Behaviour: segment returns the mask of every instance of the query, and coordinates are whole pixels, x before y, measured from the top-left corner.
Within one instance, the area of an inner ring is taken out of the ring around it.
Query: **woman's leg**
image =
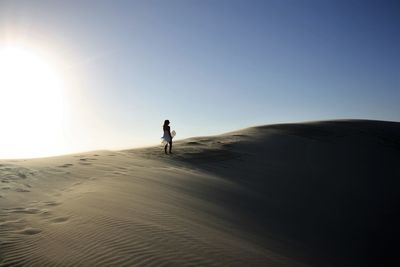
[[[171,152],[172,148],[172,139],[169,143],[170,147],[169,145],[169,153],[173,153]]]
[[[165,154],[167,154],[167,151],[168,143],[167,143],[164,148]]]

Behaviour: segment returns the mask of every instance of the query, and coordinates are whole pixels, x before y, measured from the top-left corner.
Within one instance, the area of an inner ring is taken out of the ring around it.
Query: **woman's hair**
[[[164,126],[165,126],[169,125],[170,121],[169,120],[165,120],[164,123],[163,127]]]

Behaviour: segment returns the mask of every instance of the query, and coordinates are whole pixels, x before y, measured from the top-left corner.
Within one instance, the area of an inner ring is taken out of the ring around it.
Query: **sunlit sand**
[[[391,222],[399,195],[398,176],[400,123],[373,121],[330,121],[296,124],[284,124],[255,127],[212,137],[196,137],[175,142],[174,155],[165,155],[161,146],[121,151],[100,151],[49,158],[26,160],[0,160],[0,265],[9,266],[328,266],[366,266],[372,262],[385,261],[385,249],[378,244],[389,244],[391,231],[399,227]]]

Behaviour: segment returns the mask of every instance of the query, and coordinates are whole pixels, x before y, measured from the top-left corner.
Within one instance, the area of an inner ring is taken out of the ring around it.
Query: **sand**
[[[211,137],[197,137],[175,142],[173,155],[165,155],[161,146],[120,151],[99,151],[51,158],[0,161],[0,266],[388,266],[390,260],[397,258],[399,230],[400,166],[400,123],[362,120],[342,120],[259,126]]]

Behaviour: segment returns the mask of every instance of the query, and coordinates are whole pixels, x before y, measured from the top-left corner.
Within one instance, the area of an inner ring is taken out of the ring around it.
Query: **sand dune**
[[[175,142],[174,155],[164,155],[161,146],[121,151],[101,151],[43,159],[0,161],[0,266],[257,266],[388,266],[389,261],[396,258],[399,223],[400,171],[400,123],[354,120],[259,126],[212,137],[197,137]]]

